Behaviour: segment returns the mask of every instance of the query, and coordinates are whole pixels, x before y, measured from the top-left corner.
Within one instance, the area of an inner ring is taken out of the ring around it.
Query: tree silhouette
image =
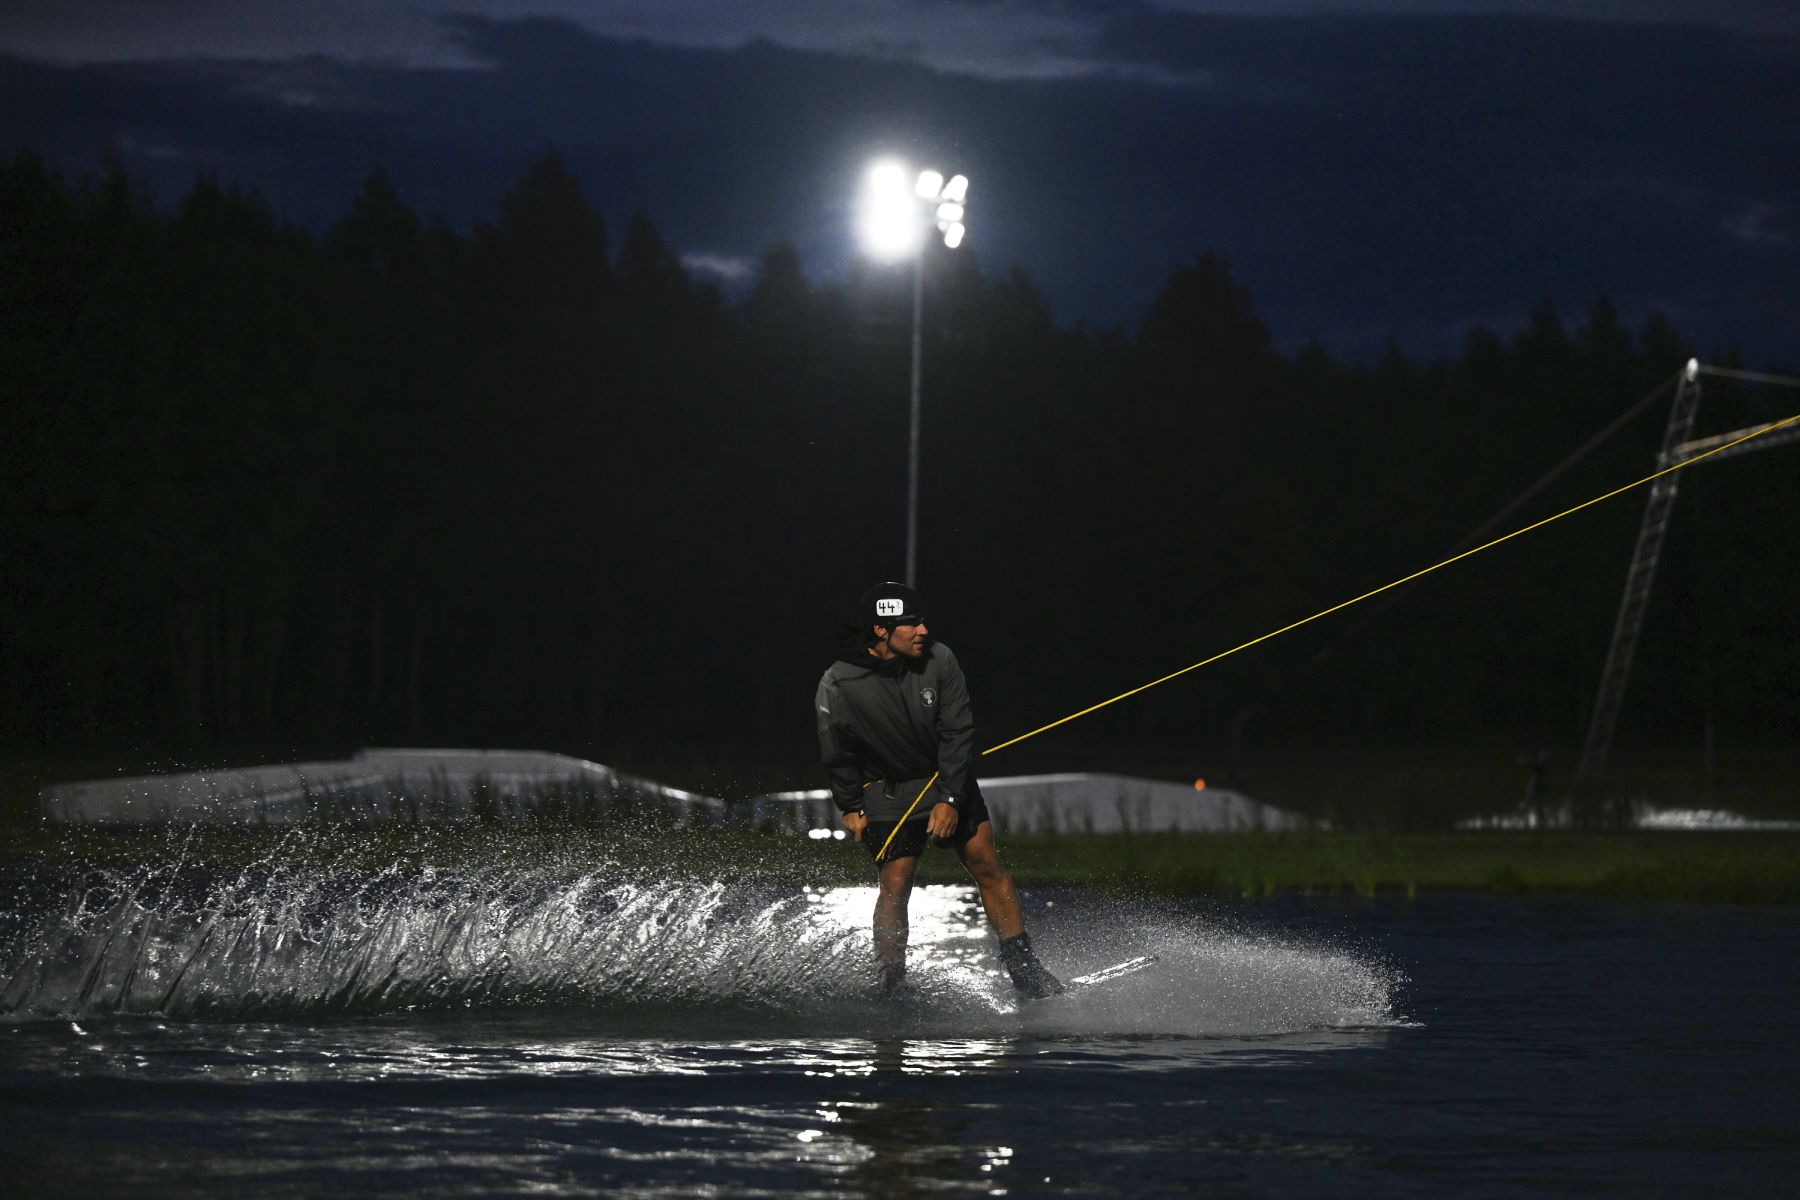
[[[500,201],[496,220],[465,235],[422,220],[378,169],[320,240],[280,225],[261,199],[205,177],[166,215],[118,168],[71,186],[29,154],[0,165],[0,387],[9,425],[0,447],[1,736],[10,750],[248,755],[399,741],[548,746],[617,761],[721,759],[810,762],[805,703],[834,629],[866,582],[900,569],[912,274],[861,267],[844,283],[814,284],[789,244],[771,246],[738,305],[694,280],[647,214],[632,216],[612,257],[604,223],[563,159],[547,149]],[[1455,545],[1690,356],[1671,321],[1655,314],[1634,334],[1604,298],[1572,332],[1545,301],[1513,331],[1473,328],[1454,358],[1417,362],[1395,346],[1371,365],[1343,363],[1316,342],[1284,355],[1224,257],[1205,253],[1175,267],[1134,331],[1057,326],[1029,276],[935,248],[925,262],[922,570],[940,630],[978,671],[982,723],[996,733],[1028,727],[1422,566]],[[1579,736],[1641,506],[1625,500],[1436,577],[1364,621],[1311,628],[1138,705],[1110,709],[1020,763],[1253,745],[1571,743]],[[1670,739],[1754,748],[1792,740],[1800,658],[1780,607],[1794,591],[1800,484],[1778,451],[1688,478],[1623,735],[1648,747]],[[1647,415],[1533,497],[1520,524],[1645,473],[1661,432]],[[1705,417],[1719,429],[1782,416],[1762,394],[1709,381]]]

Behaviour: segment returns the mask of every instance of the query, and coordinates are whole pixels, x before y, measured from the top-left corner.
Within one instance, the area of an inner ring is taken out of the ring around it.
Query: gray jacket
[[[936,795],[920,803],[912,816],[922,819],[937,800],[958,801],[973,789],[974,725],[965,678],[950,647],[933,641],[919,658],[876,659],[860,649],[844,655],[823,673],[814,702],[822,762],[829,773],[834,802],[841,811],[864,810],[872,821],[896,821],[919,795],[928,777],[937,772]]]

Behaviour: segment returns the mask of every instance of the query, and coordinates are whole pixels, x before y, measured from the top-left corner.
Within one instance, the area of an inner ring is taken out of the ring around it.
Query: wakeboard
[[[1133,958],[1112,965],[1065,981],[1063,995],[1084,990],[1093,986],[1107,983],[1148,968],[1161,960],[1159,955],[1147,955]]]

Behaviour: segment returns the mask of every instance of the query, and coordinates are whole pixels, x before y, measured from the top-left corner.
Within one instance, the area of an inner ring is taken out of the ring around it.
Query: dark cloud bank
[[[1318,337],[1338,353],[1373,356],[1390,337],[1424,353],[1455,347],[1473,322],[1509,327],[1545,298],[1574,315],[1605,293],[1629,321],[1660,308],[1704,349],[1738,343],[1751,363],[1795,362],[1800,268],[1800,141],[1790,99],[1800,92],[1798,43],[1717,30],[1494,17],[1201,17],[1121,7],[1086,51],[1139,69],[1126,77],[1005,82],[947,75],[904,63],[790,50],[762,41],[719,52],[607,39],[558,21],[459,19],[455,33],[484,70],[388,68],[331,61],[162,63],[66,67],[0,60],[0,145],[36,148],[74,172],[111,150],[163,197],[179,196],[200,169],[261,190],[282,215],[318,229],[338,219],[370,169],[385,166],[409,202],[458,226],[488,218],[530,157],[554,144],[615,228],[640,209],[686,254],[747,260],[779,238],[793,242],[814,274],[841,275],[852,253],[848,209],[863,163],[883,149],[969,171],[975,181],[971,245],[989,269],[1023,266],[1063,321],[1134,325],[1173,266],[1206,249],[1230,258],[1283,345]]]

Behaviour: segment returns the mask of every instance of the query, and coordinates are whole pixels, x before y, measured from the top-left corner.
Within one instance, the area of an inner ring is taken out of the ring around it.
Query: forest
[[[458,232],[418,214],[379,169],[320,235],[285,225],[261,198],[206,177],[166,210],[121,170],[66,181],[31,154],[0,165],[0,408],[0,753],[167,761],[335,753],[362,745],[517,745],[626,764],[685,760],[807,767],[812,753],[811,691],[864,587],[904,569],[911,268],[865,268],[845,281],[810,281],[790,245],[770,246],[751,285],[731,297],[692,274],[645,214],[612,231],[559,156],[549,150],[525,168],[488,223]],[[983,745],[1006,739],[1438,561],[1697,353],[1710,365],[1740,366],[1731,347],[1690,347],[1667,316],[1628,328],[1605,297],[1573,320],[1524,296],[1516,329],[1470,328],[1456,355],[1346,362],[1318,343],[1283,352],[1222,253],[1171,248],[1171,272],[1130,329],[1059,325],[1023,271],[988,273],[971,247],[926,256],[919,575],[931,625],[968,668]],[[1549,752],[1567,762],[1581,743],[1645,499],[1640,489],[1036,740],[1007,770],[1335,752]],[[1791,623],[1800,577],[1800,448],[1789,446],[1687,471],[1618,740],[1621,754],[1767,753],[1800,738],[1800,643]],[[1659,402],[1521,507],[1498,534],[1651,472],[1669,406]],[[1699,412],[1703,435],[1792,415],[1800,393],[1708,379]]]

